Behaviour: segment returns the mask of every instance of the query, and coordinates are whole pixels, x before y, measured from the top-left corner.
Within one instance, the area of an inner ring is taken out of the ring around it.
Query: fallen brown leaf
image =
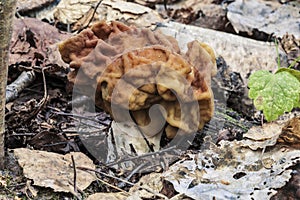
[[[25,148],[14,149],[14,154],[16,157],[19,164],[23,169],[24,176],[34,181],[33,185],[45,187],[49,187],[53,189],[58,192],[69,192],[75,194],[73,182],[74,176],[73,166],[71,156],[75,157],[74,158],[76,167],[84,167],[88,168],[95,169],[92,159],[91,161],[87,156],[80,152],[74,152],[64,155],[43,151],[32,150]],[[83,190],[89,186],[96,179],[96,175],[94,173],[80,170],[77,170],[76,185],[79,190]]]

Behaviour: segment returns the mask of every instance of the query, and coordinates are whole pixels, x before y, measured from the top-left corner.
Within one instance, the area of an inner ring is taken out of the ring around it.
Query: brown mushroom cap
[[[187,54],[181,55],[176,39],[158,32],[126,26],[120,23],[114,22],[107,24],[103,21],[84,31],[79,34],[61,43],[59,47],[63,60],[70,63],[70,67],[74,69],[69,75],[69,82],[79,84],[83,88],[94,87],[96,105],[108,112],[115,118],[122,119],[121,115],[115,116],[111,106],[116,107],[121,110],[128,110],[136,123],[140,125],[144,133],[149,136],[155,135],[158,130],[152,129],[164,118],[167,124],[165,130],[168,137],[172,138],[179,128],[187,133],[203,128],[204,124],[210,120],[214,112],[213,95],[210,88],[211,76],[217,72],[213,50],[208,46],[197,41],[189,42]],[[149,109],[155,104],[161,105],[162,110],[157,112],[155,118],[150,118]],[[125,116],[123,120],[128,120]]]

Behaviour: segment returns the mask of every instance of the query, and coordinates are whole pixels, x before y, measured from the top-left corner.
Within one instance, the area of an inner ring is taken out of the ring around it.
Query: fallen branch
[[[19,77],[12,83],[6,87],[6,102],[8,102],[12,101],[18,97],[21,92],[35,80],[36,76],[34,71],[23,71]]]

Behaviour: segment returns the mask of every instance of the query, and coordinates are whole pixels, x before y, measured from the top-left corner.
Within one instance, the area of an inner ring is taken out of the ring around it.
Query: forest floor
[[[33,1],[19,0],[14,24],[10,50],[8,85],[15,84],[17,88],[22,88],[17,96],[6,101],[6,141],[5,146],[7,151],[6,170],[0,172],[0,199],[141,199],[274,199],[300,199],[300,138],[300,118],[299,110],[295,109],[272,122],[267,122],[263,117],[263,113],[255,109],[252,101],[248,96],[248,78],[255,70],[264,69],[271,71],[276,68],[276,55],[275,38],[279,41],[281,65],[286,67],[300,55],[299,5],[298,1],[273,2],[262,0],[253,0],[245,4],[241,1],[228,1],[206,0],[200,3],[196,0],[181,1],[171,0],[151,0],[115,1],[53,0]],[[140,155],[125,153],[125,157],[115,158],[111,145],[117,140],[111,137],[114,122],[111,116],[98,107],[93,107],[91,112],[87,105],[94,105],[89,96],[75,96],[68,77],[70,66],[62,61],[57,44],[77,34],[101,19],[109,21],[116,20],[128,25],[158,30],[177,39],[180,47],[193,39],[204,40],[216,50],[217,75],[212,79],[212,88],[215,98],[214,118],[195,134],[188,148],[182,151],[168,145],[171,141],[164,134],[160,142],[161,150]],[[296,62],[293,69],[299,70],[300,64]],[[257,5],[265,11],[254,9]],[[279,23],[285,18],[285,26]],[[240,5],[245,6],[240,10],[236,10]]]

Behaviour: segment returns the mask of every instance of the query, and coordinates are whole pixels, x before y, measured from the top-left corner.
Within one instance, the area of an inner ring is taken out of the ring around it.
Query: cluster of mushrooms
[[[151,137],[163,131],[168,138],[173,138],[180,131],[187,134],[202,129],[205,123],[211,119],[214,111],[214,105],[213,94],[211,90],[211,77],[216,74],[216,64],[214,52],[209,46],[196,40],[189,43],[187,53],[181,53],[177,40],[158,31],[154,31],[144,28],[131,27],[119,22],[110,22],[100,21],[91,27],[64,41],[59,46],[59,50],[64,61],[70,65],[71,71],[68,76],[70,83],[79,86],[84,94],[93,96],[96,106],[111,114],[112,118],[118,121],[133,120],[141,129],[146,136]],[[154,117],[150,115],[152,105],[160,105]],[[154,127],[160,126],[163,119],[163,130],[158,130]]]

